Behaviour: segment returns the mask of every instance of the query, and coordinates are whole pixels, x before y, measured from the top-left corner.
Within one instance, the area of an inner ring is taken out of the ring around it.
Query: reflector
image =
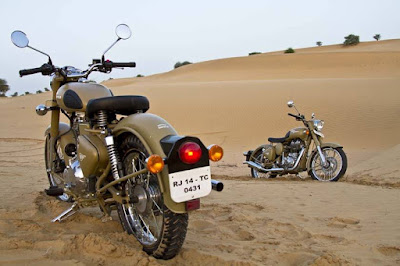
[[[158,155],[152,155],[146,159],[147,164],[147,168],[151,173],[155,174],[161,172],[164,166],[164,162],[162,158]]]
[[[222,147],[221,147],[217,145],[210,145],[208,148],[209,152],[209,156],[210,160],[215,162],[221,160],[223,156],[223,151]]]

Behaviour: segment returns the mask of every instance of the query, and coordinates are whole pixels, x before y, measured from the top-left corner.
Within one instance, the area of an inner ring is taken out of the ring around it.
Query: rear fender
[[[263,144],[265,145],[261,145],[254,150],[248,158],[246,155],[246,160],[248,160],[248,161],[253,157],[261,150],[266,149],[270,147],[273,147],[273,145],[267,144]]]
[[[343,148],[343,146],[339,144],[335,143],[321,143],[321,148],[327,147],[338,148]],[[315,148],[309,157],[308,156],[307,166],[307,170],[310,170],[311,168],[311,159],[314,155],[314,154],[318,152],[317,148],[316,150]]]
[[[157,154],[163,158],[167,157],[160,143],[162,139],[168,136],[172,136],[177,135],[176,130],[164,119],[153,114],[145,113],[136,113],[122,119],[113,130],[113,134],[117,139],[121,139],[128,134],[133,134],[141,141],[150,154]],[[186,213],[186,203],[177,203],[172,200],[169,189],[169,174],[168,165],[165,165],[164,170],[157,175],[161,191],[163,194],[164,204],[172,211],[176,213]]]

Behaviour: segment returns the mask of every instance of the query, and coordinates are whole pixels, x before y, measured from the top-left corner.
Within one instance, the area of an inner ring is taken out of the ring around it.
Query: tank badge
[[[157,128],[158,126],[158,129],[170,128],[169,127],[167,124],[158,124]]]

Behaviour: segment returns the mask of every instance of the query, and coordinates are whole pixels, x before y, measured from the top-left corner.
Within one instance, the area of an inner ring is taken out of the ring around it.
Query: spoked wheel
[[[56,152],[58,156],[59,160],[55,160],[51,161],[50,156],[51,158],[50,154],[51,150],[50,151],[51,140],[50,135],[46,135],[45,146],[45,165],[49,183],[51,187],[65,188],[64,187],[64,180],[62,175],[64,170],[62,164],[64,159],[60,144],[57,141],[56,148]],[[64,193],[63,195],[57,197],[59,200],[68,202],[72,201],[72,198],[68,195]],[[55,172],[58,170],[60,172]]]
[[[321,158],[318,152],[314,153],[313,157],[311,159],[311,168],[309,172],[312,178],[321,181],[332,181],[330,182],[338,181],[345,173],[347,169],[347,158],[343,150],[339,148],[326,147],[321,149],[326,159],[327,163],[325,166],[322,163]]]
[[[129,180],[124,185],[125,190],[131,201],[125,204],[118,204],[118,214],[124,229],[130,234],[133,234],[143,247],[143,250],[156,258],[163,259],[171,259],[177,255],[183,244],[186,235],[188,223],[188,214],[179,214],[171,212],[164,204],[157,176],[149,173],[137,176],[135,180]],[[145,160],[149,154],[140,140],[133,136],[130,136],[124,139],[120,147],[124,173],[126,175],[145,169]]]
[[[251,176],[254,178],[275,178],[277,175],[270,172],[265,173],[261,172],[254,168],[251,168]],[[252,161],[260,165],[264,165],[264,161],[265,161],[263,154],[261,150],[259,150],[254,156],[250,158],[250,161]]]

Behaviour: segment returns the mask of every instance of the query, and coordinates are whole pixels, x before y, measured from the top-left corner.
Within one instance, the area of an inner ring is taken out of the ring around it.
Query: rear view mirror
[[[14,31],[11,35],[11,39],[13,43],[13,44],[20,48],[23,48],[28,47],[29,43],[29,40],[24,32],[20,31]]]

